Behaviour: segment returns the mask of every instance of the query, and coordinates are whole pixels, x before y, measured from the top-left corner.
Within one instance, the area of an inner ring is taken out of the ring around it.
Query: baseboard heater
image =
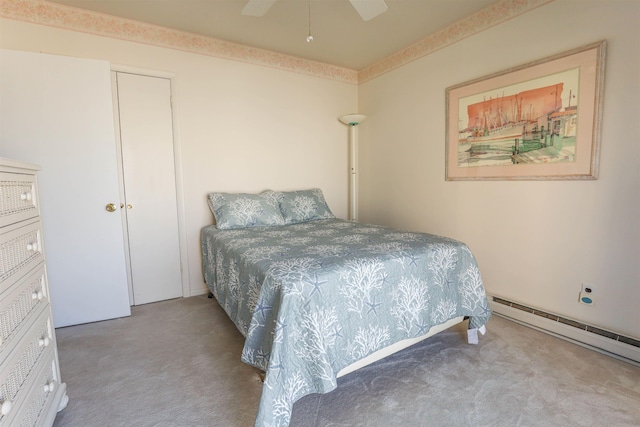
[[[535,328],[581,345],[640,366],[640,340],[613,332],[524,305],[495,296],[490,296],[490,304],[492,311],[496,314]]]

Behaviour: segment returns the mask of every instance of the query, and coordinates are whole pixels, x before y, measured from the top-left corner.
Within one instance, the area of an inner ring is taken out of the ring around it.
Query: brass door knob
[[[112,212],[116,211],[116,205],[114,203],[110,203],[106,205],[106,209],[108,212]]]

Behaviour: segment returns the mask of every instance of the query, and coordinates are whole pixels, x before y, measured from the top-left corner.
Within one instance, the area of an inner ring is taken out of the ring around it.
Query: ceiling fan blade
[[[368,21],[379,15],[387,10],[387,6],[384,0],[349,0],[353,6],[357,11],[360,15],[364,21]]]
[[[243,15],[261,17],[265,15],[275,2],[277,0],[248,0],[241,13]]]

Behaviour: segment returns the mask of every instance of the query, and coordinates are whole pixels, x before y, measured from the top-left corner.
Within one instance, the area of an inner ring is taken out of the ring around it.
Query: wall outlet
[[[582,288],[579,295],[579,302],[586,305],[592,306],[595,302],[594,295],[595,297],[594,286],[588,283],[583,283]]]
[[[589,293],[594,294],[595,290],[595,286],[593,284],[587,283],[582,283],[582,287],[581,292]]]

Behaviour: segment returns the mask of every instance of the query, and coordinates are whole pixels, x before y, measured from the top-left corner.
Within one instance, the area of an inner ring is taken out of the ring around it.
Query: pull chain
[[[309,43],[313,42],[314,39],[311,33],[311,0],[309,0],[308,3],[308,35],[306,38],[307,43]]]

